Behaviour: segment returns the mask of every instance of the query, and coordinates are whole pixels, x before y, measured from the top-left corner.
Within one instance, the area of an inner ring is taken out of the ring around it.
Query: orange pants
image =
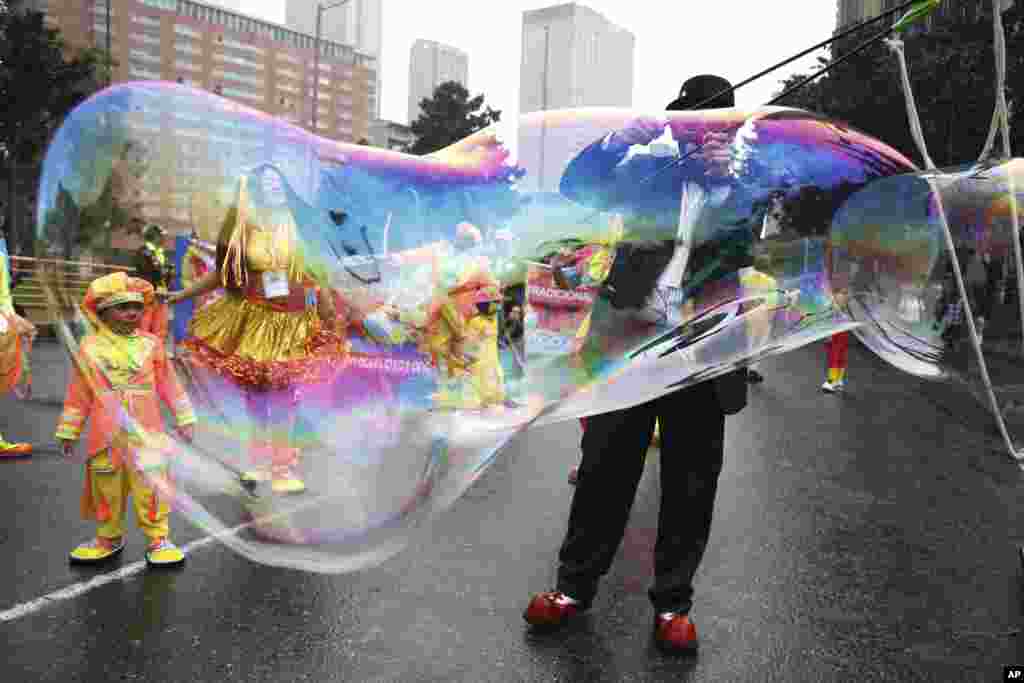
[[[165,304],[157,303],[146,309],[139,327],[141,331],[148,332],[154,335],[162,342],[166,343],[169,327],[169,307]]]

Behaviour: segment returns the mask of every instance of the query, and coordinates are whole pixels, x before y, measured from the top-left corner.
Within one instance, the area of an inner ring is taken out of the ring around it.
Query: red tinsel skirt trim
[[[182,343],[190,352],[190,361],[250,389],[264,391],[284,389],[304,384],[313,384],[329,381],[343,369],[348,352],[343,338],[331,331],[321,329],[310,338],[306,345],[307,355],[299,359],[262,361],[233,354],[225,354],[209,346],[196,337],[190,337]]]

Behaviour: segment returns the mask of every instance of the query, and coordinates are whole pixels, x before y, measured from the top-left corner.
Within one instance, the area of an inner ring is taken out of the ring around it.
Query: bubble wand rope
[[[952,262],[954,275],[964,308],[966,323],[987,398],[1001,435],[1012,458],[1019,463],[1024,462],[1024,451],[1015,446],[999,407],[976,325],[972,308],[963,280],[962,269],[945,212],[940,190],[936,183],[936,177],[943,174],[936,167],[929,154],[920,123],[918,110],[910,81],[902,39],[886,41],[898,62],[911,133],[929,173],[926,179],[938,203],[938,215]],[[994,44],[996,67],[996,104],[990,133],[977,163],[982,164],[988,159],[1000,122],[1002,125],[1004,152],[1010,158],[1008,123],[1005,96],[1005,64],[1006,46],[1000,11],[1001,0],[993,0]],[[1019,241],[1015,236],[1014,242],[1017,260],[1018,280],[1022,277]],[[1014,236],[1019,234],[1018,216],[1014,205],[1010,218],[1014,223]],[[1011,202],[1015,203],[1015,193],[1012,174],[1008,174]],[[910,22],[905,16],[893,29],[902,32]],[[934,8],[929,5],[918,10],[914,20],[930,12]],[[931,0],[931,5],[938,5],[937,0]]]
[[[832,61],[816,72],[798,82],[767,102],[762,106],[773,106],[794,92],[804,87],[846,61],[876,44],[887,39],[894,32],[904,30],[911,22],[921,19],[940,5],[939,0],[913,0],[843,33],[824,43],[833,42],[841,37],[910,6],[917,5],[892,26],[875,34],[844,55]],[[735,91],[741,86],[749,83],[781,67],[806,53],[801,54],[781,63],[736,86],[724,90],[692,107],[691,110],[696,110],[718,97]],[[673,160],[647,178],[639,182],[646,183],[670,168],[681,164],[702,150],[707,144],[702,142],[697,144],[695,148],[678,158]],[[810,50],[818,49],[818,45]]]
[[[880,22],[897,13],[914,5],[936,5],[936,0],[909,0],[909,1],[884,12],[873,18],[862,22],[858,22],[849,28],[766,69],[729,88],[724,89],[700,102],[690,109],[697,110],[725,95],[732,93],[740,88],[761,78],[817,50],[825,47],[867,26]],[[921,9],[908,11],[908,16]],[[904,21],[908,17],[904,17],[899,21]]]

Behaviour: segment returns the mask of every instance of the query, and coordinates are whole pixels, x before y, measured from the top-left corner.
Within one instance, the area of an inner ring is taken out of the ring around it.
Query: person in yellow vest
[[[0,237],[0,394],[23,387],[26,392],[31,392],[31,371],[29,359],[32,344],[37,332],[33,324],[16,313],[11,292],[9,263],[5,241]],[[30,455],[33,449],[30,443],[8,442],[0,433],[0,457],[18,457]]]
[[[96,279],[89,285],[82,308],[94,331],[81,342],[56,433],[64,455],[70,457],[88,422],[92,426],[85,441],[86,475],[81,505],[82,517],[97,521],[96,537],[71,551],[70,562],[90,564],[107,560],[124,550],[125,519],[131,495],[137,524],[149,540],[145,558],[150,566],[181,565],[185,554],[171,542],[168,517],[173,490],[166,459],[173,453],[173,442],[165,431],[161,409],[162,401],[174,416],[178,438],[191,443],[196,418],[189,399],[178,381],[165,352],[164,340],[139,329],[145,307],[154,303],[154,290],[147,281],[119,272]]]
[[[144,228],[143,235],[144,243],[137,253],[136,262],[136,275],[151,284],[159,297],[166,295],[173,278],[174,267],[167,255],[163,245],[166,233],[162,227],[152,224]],[[140,325],[142,331],[153,334],[163,342],[167,339],[169,327],[169,307],[159,298],[154,305],[150,306],[146,311]]]

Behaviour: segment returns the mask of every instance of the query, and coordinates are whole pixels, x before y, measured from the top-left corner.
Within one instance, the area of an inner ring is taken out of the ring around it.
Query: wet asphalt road
[[[323,576],[256,565],[214,542],[196,548],[180,573],[133,573],[111,581],[106,575],[142,558],[142,538],[133,530],[122,563],[100,571],[68,567],[67,550],[92,535],[92,525],[77,518],[81,471],[45,450],[30,459],[0,462],[3,561],[0,572],[0,650],[4,682],[368,681],[1001,681],[1003,664],[1024,663],[1021,575],[1015,547],[1024,541],[1024,474],[1001,450],[987,419],[965,394],[908,379],[856,347],[851,350],[851,390],[840,398],[818,393],[825,351],[816,345],[761,364],[768,381],[752,389],[750,408],[728,421],[726,456],[710,546],[697,580],[696,621],[703,643],[696,659],[662,656],[652,645],[647,597],[657,510],[657,453],[652,451],[624,545],[591,613],[558,634],[539,636],[526,631],[521,613],[531,593],[551,587],[570,498],[564,475],[578,456],[579,428],[575,422],[530,431],[513,441],[491,469],[412,547],[378,568],[351,575]],[[37,345],[36,399],[26,404],[0,398],[0,426],[8,436],[51,442],[65,364],[55,344]],[[178,517],[175,538],[182,545],[203,535]],[[79,585],[92,579],[105,583],[91,589]]]

